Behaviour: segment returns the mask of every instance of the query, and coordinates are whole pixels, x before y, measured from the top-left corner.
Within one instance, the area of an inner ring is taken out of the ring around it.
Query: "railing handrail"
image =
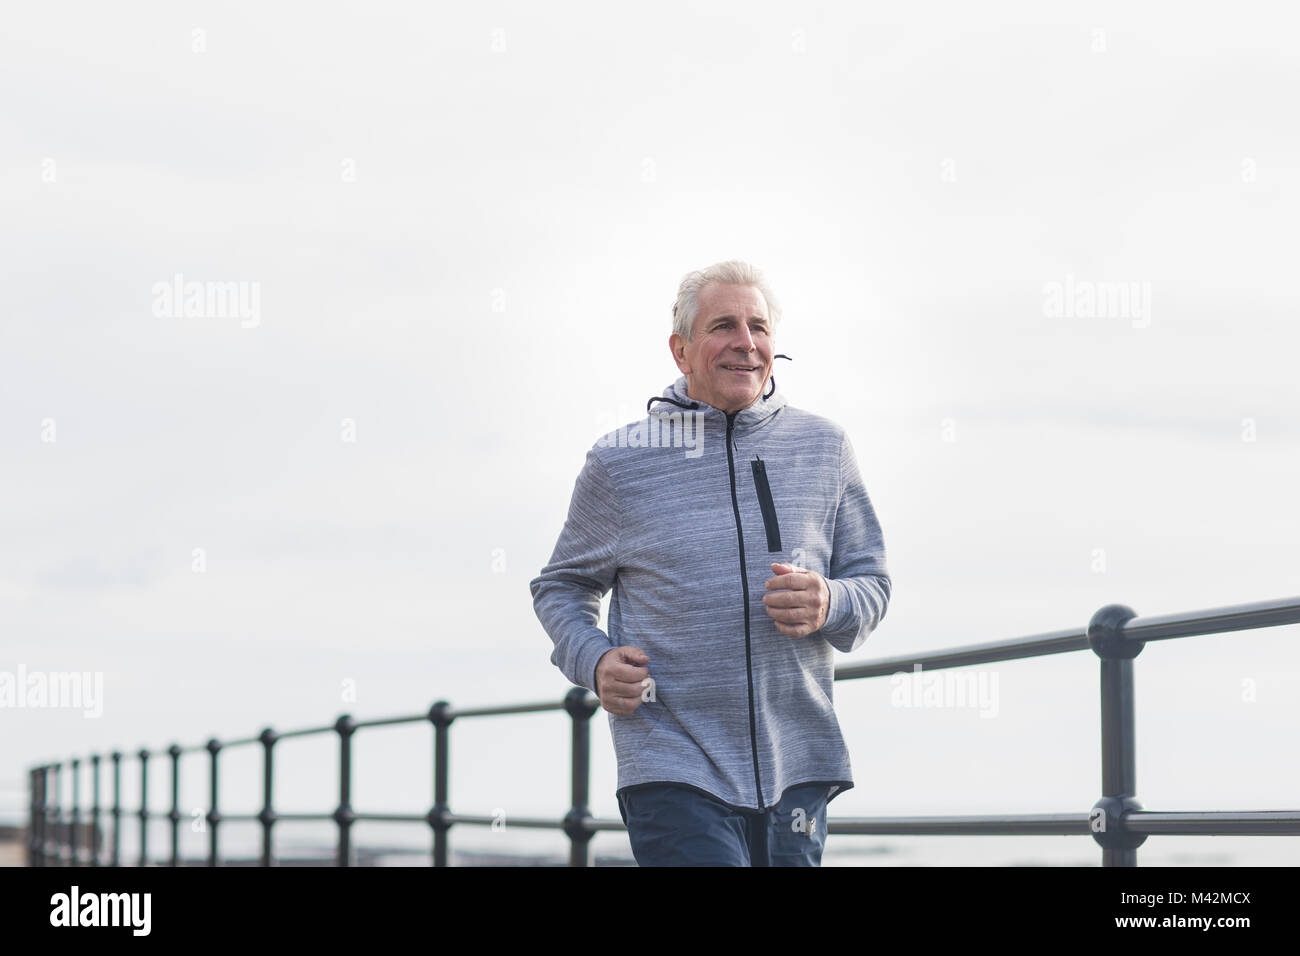
[[[147,820],[166,816],[172,823],[172,865],[178,865],[179,759],[183,753],[207,752],[210,757],[209,866],[218,863],[217,826],[225,821],[254,820],[263,825],[262,865],[270,865],[272,826],[279,821],[331,820],[339,824],[338,865],[350,865],[350,826],[357,821],[422,822],[434,830],[434,865],[446,865],[448,829],[455,824],[494,825],[496,817],[453,813],[447,804],[449,727],[457,719],[566,710],[572,717],[572,805],[563,819],[515,818],[509,822],[516,827],[563,829],[571,840],[570,865],[589,865],[589,842],[596,831],[627,829],[621,820],[594,819],[587,810],[589,766],[589,719],[599,707],[599,699],[586,688],[572,687],[562,700],[457,709],[441,700],[422,713],[356,721],[345,713],[330,725],[278,732],[268,727],[255,737],[133,752],[141,764],[141,808],[127,811],[120,803],[121,750],[112,750],[114,804],[107,812],[115,819],[111,865],[118,864],[120,817],[125,813],[141,819],[140,864],[147,865]],[[1103,795],[1087,813],[1065,813],[920,817],[840,818],[828,822],[828,831],[853,834],[1091,834],[1103,850],[1103,865],[1136,865],[1136,849],[1149,834],[1300,835],[1300,811],[1155,811],[1143,809],[1136,799],[1132,661],[1148,642],[1300,623],[1300,596],[1142,618],[1124,605],[1107,605],[1094,614],[1089,626],[837,666],[833,675],[837,681],[1091,650],[1100,658],[1102,693]],[[351,738],[358,729],[428,721],[434,726],[435,802],[424,814],[358,813],[350,807]],[[104,754],[86,757],[93,769],[93,806],[89,808],[92,846],[87,852],[78,846],[81,757],[30,768],[29,865],[45,865],[48,859],[99,865],[99,766]],[[333,812],[290,813],[273,810],[273,745],[281,739],[335,733],[340,739],[340,802]],[[257,814],[221,814],[217,808],[218,756],[224,749],[258,743],[264,748],[263,809]],[[172,810],[148,811],[148,761],[151,756],[169,756],[172,764]],[[72,806],[65,822],[61,805],[61,773],[66,762],[72,772]],[[53,804],[47,801],[49,771],[54,770]]]

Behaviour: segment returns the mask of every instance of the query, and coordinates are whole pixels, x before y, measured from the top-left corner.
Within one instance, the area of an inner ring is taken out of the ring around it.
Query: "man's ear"
[[[690,367],[685,355],[686,340],[675,332],[670,335],[669,344],[671,354],[680,371],[684,374],[690,374]]]

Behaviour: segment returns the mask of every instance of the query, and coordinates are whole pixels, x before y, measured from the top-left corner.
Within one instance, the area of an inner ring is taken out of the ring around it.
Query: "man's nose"
[[[747,327],[742,327],[737,337],[733,340],[732,347],[743,351],[746,353],[753,351],[755,347],[752,334]]]

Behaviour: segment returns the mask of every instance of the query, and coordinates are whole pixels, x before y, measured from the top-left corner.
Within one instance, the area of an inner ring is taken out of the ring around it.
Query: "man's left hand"
[[[825,623],[829,605],[830,592],[826,581],[819,573],[784,563],[774,563],[770,565],[776,576],[767,580],[764,587],[770,591],[763,596],[764,605],[781,633],[790,637],[803,637],[820,629]]]

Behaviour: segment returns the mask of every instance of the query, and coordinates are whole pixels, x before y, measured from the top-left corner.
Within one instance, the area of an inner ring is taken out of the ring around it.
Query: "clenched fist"
[[[774,563],[770,565],[776,576],[764,582],[768,592],[763,597],[765,608],[781,633],[794,638],[804,637],[820,629],[825,623],[829,607],[830,588],[820,574],[785,563]]]
[[[599,660],[595,672],[597,694],[604,709],[616,715],[629,715],[639,707],[649,674],[648,668],[649,658],[641,648],[626,645],[606,651]]]

